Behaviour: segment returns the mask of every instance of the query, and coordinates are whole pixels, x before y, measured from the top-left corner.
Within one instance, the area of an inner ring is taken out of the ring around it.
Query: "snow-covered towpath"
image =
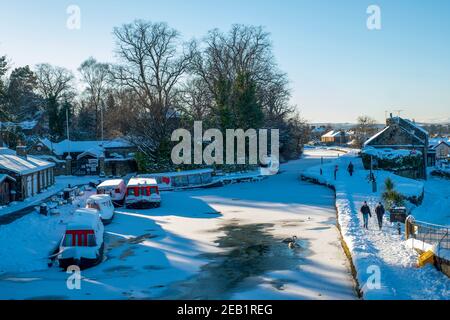
[[[259,182],[230,185],[220,188],[163,193],[162,208],[142,211],[118,209],[114,222],[106,227],[106,260],[97,267],[82,271],[81,290],[68,290],[66,284],[68,275],[55,267],[23,273],[8,272],[0,275],[0,299],[50,298],[59,299],[179,299],[355,299],[354,283],[349,270],[348,262],[341,247],[337,228],[333,192],[322,187],[299,181],[299,172],[320,162],[320,156],[336,156],[336,151],[323,151],[306,159],[291,162],[282,166],[282,173]],[[294,251],[281,241],[294,235],[298,237],[298,246]],[[37,249],[30,244],[30,253]],[[13,227],[18,221],[4,227]]]
[[[362,293],[364,299],[403,299],[448,300],[450,296],[450,279],[430,265],[420,269],[416,269],[418,254],[406,245],[404,235],[399,235],[395,225],[388,222],[386,214],[383,229],[379,230],[374,209],[384,191],[384,182],[388,176],[393,180],[397,191],[409,197],[416,195],[418,197],[423,192],[424,182],[404,178],[382,170],[375,172],[378,183],[377,192],[372,192],[372,188],[367,179],[369,172],[363,168],[361,159],[356,157],[356,153],[350,153],[333,162],[325,164],[322,168],[324,174],[320,175],[320,166],[310,168],[303,173],[304,176],[315,179],[321,183],[335,186],[336,192],[336,201],[342,233],[352,255]],[[435,183],[431,180],[425,184],[425,198],[423,203],[417,211],[422,213],[421,217],[428,218],[435,213],[430,203],[438,199],[430,188]],[[369,221],[369,230],[363,230],[360,208],[364,201],[367,201],[372,211],[372,217]],[[347,167],[351,160],[355,167],[355,172],[351,178],[347,171]],[[336,165],[340,168],[335,181],[333,172]],[[436,210],[439,217],[444,217],[445,211]],[[442,181],[442,185],[448,185],[448,181]],[[436,204],[436,208],[440,207],[442,203]]]

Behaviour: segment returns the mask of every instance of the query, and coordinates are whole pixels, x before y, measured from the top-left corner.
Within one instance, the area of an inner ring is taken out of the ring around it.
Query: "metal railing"
[[[412,238],[418,240],[419,240],[425,244],[437,247],[436,248],[436,254],[439,255],[439,250],[450,250],[450,246],[449,227],[447,226],[438,225],[415,220],[415,219],[411,217],[406,220],[406,238],[408,239]]]

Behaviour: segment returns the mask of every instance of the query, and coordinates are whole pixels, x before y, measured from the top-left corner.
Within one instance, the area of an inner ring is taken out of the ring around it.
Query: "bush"
[[[386,191],[382,194],[382,198],[385,204],[385,206],[388,210],[394,207],[399,206],[404,206],[404,197],[400,193],[395,190],[394,191],[395,186],[393,182],[389,177],[385,181],[385,187]]]

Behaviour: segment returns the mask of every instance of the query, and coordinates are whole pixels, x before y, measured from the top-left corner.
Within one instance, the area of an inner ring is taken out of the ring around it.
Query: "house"
[[[2,196],[5,202],[16,201],[22,201],[43,191],[54,184],[54,174],[53,170],[54,164],[31,156],[26,155],[26,147],[22,146],[18,146],[16,152],[10,149],[4,148],[0,148],[0,174],[3,178],[3,187]]]
[[[364,143],[363,156],[363,162],[367,170],[375,161],[375,167],[386,170],[392,171],[402,176],[413,178],[426,179],[426,169],[428,161],[428,151],[429,139],[428,132],[412,121],[399,117],[392,117],[392,115],[387,119],[385,128],[370,138]],[[375,156],[374,149],[378,149],[378,155],[384,155],[381,157]]]
[[[434,157],[434,164],[429,164],[429,166],[434,165],[436,161],[445,160],[450,158],[450,139],[442,138],[434,138],[429,140],[429,156]]]
[[[332,130],[321,136],[321,142],[328,145],[344,145],[348,143],[350,139],[350,136],[346,131],[342,130]]]
[[[99,141],[73,141],[65,140],[58,143],[54,143],[47,139],[41,139],[29,148],[29,153],[40,159],[54,162],[57,166],[58,170],[57,174],[76,175],[97,175],[104,174],[108,176],[122,176],[137,171],[137,164],[134,155],[137,150],[136,147],[124,139],[117,138],[113,140]]]

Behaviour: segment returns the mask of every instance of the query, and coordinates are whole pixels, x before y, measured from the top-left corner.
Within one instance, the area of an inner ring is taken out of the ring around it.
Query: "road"
[[[163,193],[163,203],[161,208],[141,211],[118,209],[113,223],[106,227],[105,239],[107,247],[105,261],[96,267],[82,271],[81,290],[68,290],[66,282],[69,275],[55,267],[35,272],[0,275],[0,299],[15,299],[355,299],[354,284],[346,258],[341,247],[335,219],[334,194],[326,188],[299,181],[298,177],[301,170],[319,163],[322,155],[329,156],[329,152],[324,154],[317,153],[282,166],[280,174],[255,183],[234,184],[219,188]],[[291,250],[282,240],[293,235],[298,237],[297,247]]]

